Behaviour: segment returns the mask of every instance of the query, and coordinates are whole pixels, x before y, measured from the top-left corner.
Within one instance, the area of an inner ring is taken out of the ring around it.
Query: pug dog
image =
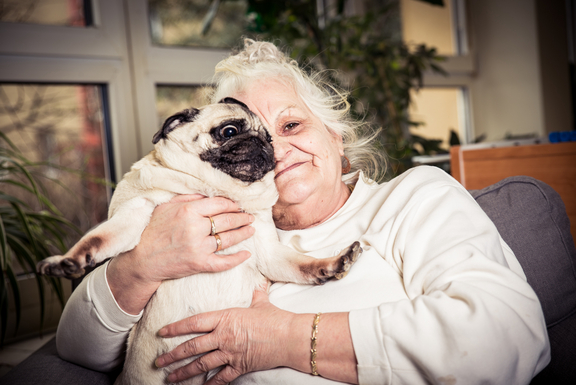
[[[272,217],[272,207],[279,197],[274,182],[275,164],[271,137],[256,115],[251,112],[245,104],[232,98],[225,98],[220,103],[185,110],[167,119],[153,139],[156,149],[134,164],[118,185],[111,201],[108,220],[88,233],[63,256],[51,256],[37,264],[38,271],[44,274],[74,278],[82,275],[85,268],[132,249],[137,245],[155,207],[167,202],[177,194],[201,194],[209,197],[220,196],[234,200],[244,211],[254,215],[255,236],[218,253],[233,253],[247,249],[252,255],[248,260],[229,270],[217,273],[201,273],[179,279],[164,281],[147,305],[140,320],[129,335],[125,365],[115,384],[164,384],[168,373],[191,362],[195,357],[174,364],[166,368],[158,369],[154,364],[157,357],[196,335],[165,339],[157,336],[157,331],[166,325],[198,313],[250,305],[254,290],[267,284],[267,280],[303,284],[321,284],[332,278],[342,279],[363,250],[357,241],[334,258],[318,259],[301,254],[279,242]],[[187,384],[202,384],[214,374],[213,372],[183,382]]]

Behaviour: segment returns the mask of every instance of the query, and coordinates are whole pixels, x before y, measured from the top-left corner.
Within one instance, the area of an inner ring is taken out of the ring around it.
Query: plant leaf
[[[8,260],[10,256],[8,252],[8,247],[5,229],[4,227],[3,218],[0,217],[0,259],[1,269],[3,273],[7,268],[8,264]]]
[[[21,303],[20,292],[18,282],[15,274],[11,265],[9,265],[6,271],[12,290],[14,301],[16,313],[16,323],[15,330],[17,331],[20,324],[21,316]]]
[[[5,337],[7,329],[8,311],[8,305],[7,284],[4,277],[3,271],[0,278],[0,319],[1,323],[0,340],[0,344],[4,345],[3,344]]]

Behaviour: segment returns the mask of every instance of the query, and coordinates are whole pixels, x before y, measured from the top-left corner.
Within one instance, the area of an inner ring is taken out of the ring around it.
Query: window
[[[244,32],[247,22],[248,2],[244,0],[228,1],[194,0],[148,0],[151,33],[153,43],[158,45],[200,47],[230,48],[238,44],[238,38]]]
[[[9,130],[20,146],[42,156],[50,154],[50,159],[75,168],[82,168],[114,180],[129,170],[132,164],[152,149],[152,138],[166,116],[199,103],[194,98],[199,89],[210,81],[216,63],[228,55],[228,49],[219,48],[185,47],[156,42],[151,34],[148,0],[4,0],[0,12],[0,36],[11,36],[0,40],[0,126],[3,133]],[[39,332],[39,302],[33,278],[21,275],[21,296],[25,299],[19,335]],[[87,226],[101,220],[106,212],[107,191],[94,192],[92,184],[79,187],[77,200],[82,201],[86,219],[76,219]],[[56,329],[60,308],[55,299],[46,312],[52,315],[45,320],[44,330]],[[10,119],[30,119],[35,109],[39,113],[32,126],[19,126]],[[15,108],[19,100],[32,109]],[[14,337],[13,329],[8,329],[7,341]],[[217,31],[218,20],[214,19],[212,32]],[[31,107],[41,98],[43,107]],[[225,30],[223,35],[236,33]]]
[[[461,0],[444,0],[444,7],[436,6],[416,0],[401,0],[401,11],[403,39],[408,43],[423,44],[437,48],[439,54],[448,58],[441,66],[448,72],[449,76],[427,74],[424,78],[424,88],[417,92],[412,92],[413,104],[408,111],[413,121],[422,122],[422,126],[410,128],[413,134],[422,136],[428,139],[437,139],[442,140],[442,147],[448,150],[451,131],[456,132],[461,143],[468,143],[473,141],[473,129],[471,125],[468,91],[473,66],[468,46],[468,40],[464,6],[465,2]]]
[[[444,0],[444,7],[436,6],[413,0],[401,0],[402,26],[403,37],[405,41],[419,44],[423,43],[437,48],[439,54],[449,56],[455,56],[466,55],[468,52],[468,44],[464,13],[464,2],[460,0]]]
[[[206,86],[178,86],[158,85],[156,88],[156,102],[157,114],[159,122],[162,122],[177,112],[194,107],[198,107],[208,103],[208,93],[211,89]]]
[[[442,141],[441,147],[447,150],[450,146],[450,138],[453,133],[457,134],[460,142],[469,142],[469,134],[466,130],[468,123],[466,122],[467,116],[466,110],[467,102],[466,90],[461,87],[428,87],[417,91],[413,91],[411,96],[413,104],[409,107],[409,113],[412,121],[421,123],[421,125],[411,129],[412,133],[423,137],[427,139],[438,139]]]
[[[109,192],[105,184],[96,181],[110,179],[110,166],[112,162],[108,155],[101,91],[100,86],[75,85],[14,84],[2,84],[0,88],[0,129],[19,149],[28,160],[35,162],[47,162],[36,170],[46,180],[47,196],[68,219],[85,231],[107,218],[107,204]],[[90,175],[90,179],[82,179],[79,173]],[[34,202],[29,200],[28,204],[34,206]]]
[[[92,9],[90,1],[86,0],[3,0],[0,4],[0,22],[9,22],[66,26],[83,27],[91,25],[92,21],[91,17]]]

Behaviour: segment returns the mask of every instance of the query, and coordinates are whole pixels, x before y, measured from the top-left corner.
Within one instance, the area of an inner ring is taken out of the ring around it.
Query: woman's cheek
[[[279,203],[289,203],[291,204],[304,202],[308,198],[313,187],[309,181],[298,178],[299,179],[292,179],[284,181],[277,183],[277,186],[279,194]]]

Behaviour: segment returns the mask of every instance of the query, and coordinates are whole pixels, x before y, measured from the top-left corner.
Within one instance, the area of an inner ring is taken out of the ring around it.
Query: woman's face
[[[285,210],[297,205],[301,207],[308,206],[310,210],[320,213],[330,211],[329,215],[335,212],[342,204],[332,202],[341,198],[343,184],[341,180],[341,156],[343,156],[343,147],[342,138],[328,130],[318,118],[314,116],[292,88],[276,80],[267,80],[254,83],[250,88],[232,97],[245,103],[262,121],[272,136],[276,163],[275,178],[280,197],[274,209],[276,218]],[[321,218],[318,223],[322,221],[328,218]]]

